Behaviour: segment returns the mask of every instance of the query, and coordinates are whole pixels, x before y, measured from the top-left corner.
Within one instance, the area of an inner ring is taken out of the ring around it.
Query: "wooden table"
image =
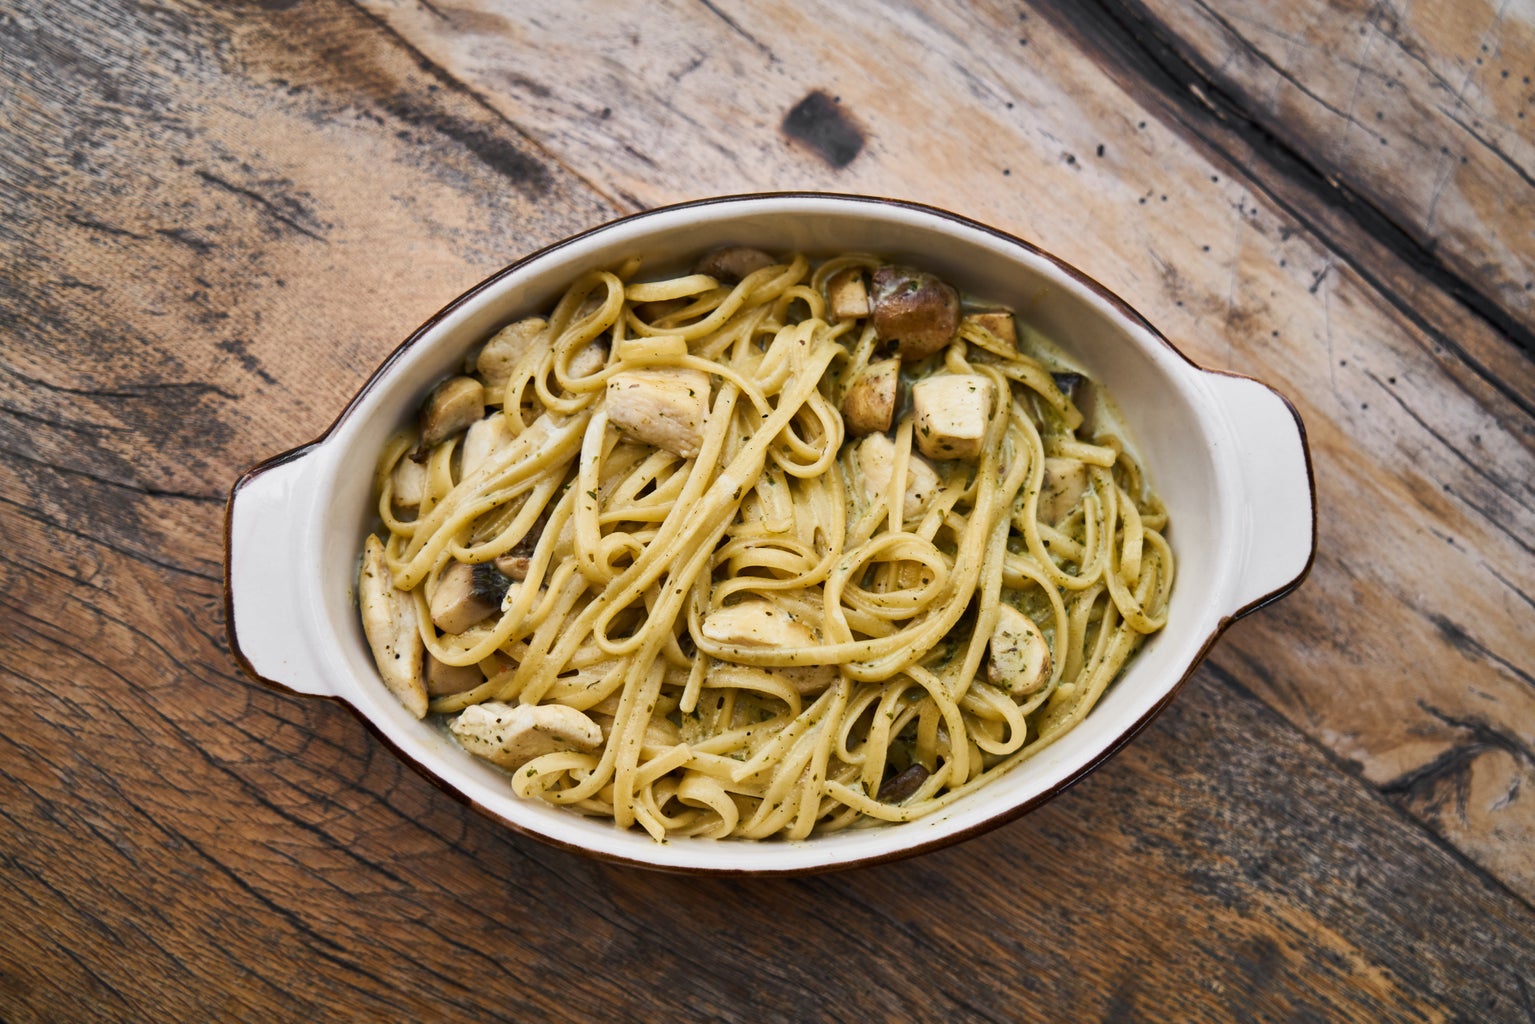
[[[8,1021],[352,1019],[673,1020],[1535,1020],[1535,3],[1446,0],[1041,0],[1025,4],[360,0],[261,0],[220,6],[168,0],[15,0],[0,6],[0,527],[0,716],[0,1017]],[[277,693],[244,677],[230,657],[223,621],[223,518],[228,487],[249,464],[315,436],[413,325],[490,271],[546,243],[627,212],[702,195],[815,188],[913,198],[967,214],[1055,250],[1130,300],[1199,363],[1257,375],[1293,398],[1309,429],[1320,504],[1319,554],[1305,586],[1230,630],[1169,710],[1111,763],[1041,810],[970,843],[893,865],[801,880],[699,880],[606,866],[522,838],[458,804],[398,762],[344,706]]]

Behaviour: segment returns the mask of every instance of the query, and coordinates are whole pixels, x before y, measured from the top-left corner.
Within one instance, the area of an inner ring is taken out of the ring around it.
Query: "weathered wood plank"
[[[1432,276],[1325,191],[1254,123],[1238,127],[1177,76],[1192,73],[1130,31],[1087,16],[1102,5],[984,5],[948,10],[849,4],[811,12],[731,3],[665,3],[652,13],[592,20],[573,7],[531,5],[512,17],[483,4],[369,1],[366,6],[601,191],[631,205],[651,205],[701,194],[801,186],[907,195],[971,214],[1045,244],[1120,291],[1201,363],[1254,373],[1296,399],[1312,435],[1321,506],[1321,555],[1306,589],[1235,633],[1215,654],[1222,665],[1258,673],[1257,691],[1525,896],[1535,895],[1535,805],[1515,797],[1535,780],[1535,667],[1525,635],[1535,581],[1535,379],[1528,356],[1480,312],[1440,287],[1472,254]],[[784,127],[818,119],[826,139],[862,139],[858,154],[841,165]],[[1485,798],[1460,802],[1425,798],[1411,780],[1462,781]],[[1488,756],[1464,756],[1468,731],[1496,737]]]
[[[176,8],[81,4],[18,17],[8,25],[7,59],[18,87],[8,102],[9,142],[0,153],[0,201],[18,214],[4,227],[11,256],[0,290],[8,321],[21,325],[4,346],[4,386],[19,427],[10,434],[23,456],[154,492],[186,493],[221,504],[232,470],[318,434],[388,351],[425,317],[481,277],[521,254],[612,215],[606,205],[528,146],[493,112],[423,68],[398,45],[361,58],[347,47],[379,33],[367,16],[346,9],[214,22]],[[260,53],[263,73],[233,79],[226,70]],[[48,223],[47,235],[16,230],[24,223]]]
[[[453,803],[405,769],[334,704],[286,699],[223,674],[194,686],[195,666],[218,662],[217,636],[194,624],[217,602],[213,584],[192,595],[180,576],[98,548],[100,586],[131,572],[170,621],[157,637],[101,608],[94,587],[29,568],[6,581],[6,614],[27,616],[39,633],[2,651],[9,674],[0,709],[26,726],[1,737],[0,808],[28,842],[6,848],[8,903],[36,909],[0,940],[0,1006],[9,1018],[75,1019],[82,992],[104,1016],[301,1015],[318,1020],[363,1015],[573,1020],[608,1017],[621,1006],[644,1018],[682,1013],[724,1020],[836,1019],[825,1006],[857,1004],[864,1015],[1014,1019],[1023,1005],[1099,1020],[1148,1015],[1181,1019],[1514,1019],[1535,957],[1535,914],[1445,852],[1234,683],[1209,671],[1123,756],[1055,803],[1015,825],[949,852],[833,878],[764,882],[682,880],[597,865],[518,838]]]
[[[1535,182],[1529,169],[1535,158],[1535,96],[1535,7],[1527,3],[1362,3],[1349,0],[1318,0],[1269,8],[1217,0],[1183,5],[1153,0],[1142,5],[1113,3],[1129,12],[1140,6],[1204,73],[1280,143],[1314,168],[1342,201],[1354,200],[1358,216],[1410,249],[1402,253],[1442,289],[1451,291],[1535,354]]]
[[[1535,591],[1513,545],[1527,526],[1527,441],[1508,399],[1449,369],[1457,363],[1350,268],[1321,272],[1334,257],[1258,188],[1221,167],[1216,213],[1188,199],[1211,166],[1152,114],[1146,127],[1064,34],[1027,29],[1034,69],[1004,62],[1000,42],[958,71],[959,15],[896,13],[896,41],[934,30],[930,78],[981,91],[1031,85],[1038,111],[1000,135],[1051,202],[990,191],[1017,179],[898,134],[892,94],[852,91],[899,77],[875,66],[829,74],[812,23],[718,3],[673,11],[683,21],[604,66],[627,89],[703,61],[605,146],[635,148],[633,180],[534,130],[557,119],[511,117],[505,92],[432,55],[424,37],[340,2],[220,9],[78,2],[0,16],[0,194],[1,314],[0,459],[0,866],[0,1019],[158,1019],[860,1019],[1517,1020],[1532,1016],[1535,912],[1520,896],[1519,804],[1482,814],[1529,772],[1515,588]],[[1169,712],[1106,768],[1036,815],[964,846],[909,862],[827,878],[757,881],[679,879],[602,866],[528,842],[466,810],[408,771],[342,707],[267,691],[238,674],[223,643],[220,494],[245,464],[320,431],[375,364],[426,313],[506,259],[608,215],[609,203],[650,202],[788,167],[818,184],[863,174],[1044,239],[1175,321],[1180,340],[1205,361],[1263,371],[1304,401],[1329,514],[1317,577],[1298,596],[1236,629]],[[582,64],[529,26],[571,43],[554,10],[531,9],[524,22],[475,21],[470,35],[519,39],[505,82],[580,81]],[[774,91],[757,126],[718,82],[757,63]],[[1123,204],[1127,237],[1106,249],[1091,223]],[[1371,536],[1353,502],[1375,502],[1383,535]],[[468,14],[436,1],[423,15],[462,26]],[[1417,535],[1425,557],[1410,565],[1394,554]]]

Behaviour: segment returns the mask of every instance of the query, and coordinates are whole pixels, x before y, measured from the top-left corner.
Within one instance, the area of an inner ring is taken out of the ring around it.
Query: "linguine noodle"
[[[1016,343],[968,315],[938,353],[900,364],[901,385],[955,375],[992,398],[975,407],[982,434],[973,458],[926,457],[920,418],[902,400],[888,430],[855,436],[844,413],[850,393],[889,349],[871,317],[834,315],[827,285],[841,273],[872,274],[882,261],[854,254],[814,263],[799,255],[749,271],[735,284],[701,272],[642,283],[638,261],[581,275],[546,316],[507,329],[528,339],[522,352],[493,340],[466,373],[483,388],[484,445],[474,427],[425,445],[421,429],[400,432],[385,448],[376,471],[383,575],[401,601],[406,646],[385,646],[368,630],[381,666],[419,645],[428,713],[445,716],[468,748],[508,768],[515,793],[666,836],[784,838],[928,815],[1045,747],[1085,717],[1147,635],[1163,627],[1174,568],[1164,514],[1099,394],[1086,424],[1084,387],[1048,344],[1020,324]],[[622,401],[625,387],[664,381],[702,412],[684,440],[656,444]],[[455,632],[433,623],[464,564],[492,580],[486,615]],[[571,709],[520,755],[499,746],[518,709]],[[1007,641],[1039,647],[1028,678],[1010,671]],[[1057,471],[1076,473],[1080,495],[1056,511]]]

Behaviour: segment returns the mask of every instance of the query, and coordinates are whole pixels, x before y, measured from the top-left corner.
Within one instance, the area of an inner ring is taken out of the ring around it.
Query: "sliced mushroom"
[[[672,452],[684,458],[694,458],[699,454],[710,397],[709,376],[700,370],[663,368],[627,370],[617,373],[609,380],[606,393],[606,407],[610,422],[629,437]]]
[[[902,771],[886,779],[880,784],[876,797],[879,801],[889,804],[899,804],[910,798],[930,776],[929,772],[921,763],[913,763]]]
[[[468,427],[462,446],[460,457],[460,478],[467,478],[497,450],[511,443],[513,439],[504,414],[497,412],[478,420]]]
[[[923,453],[934,459],[974,459],[979,457],[991,412],[994,387],[990,378],[977,374],[941,374],[918,381],[912,388],[913,413],[915,418],[917,444]]]
[[[878,337],[898,353],[903,363],[920,360],[944,348],[954,337],[960,322],[960,302],[956,290],[932,274],[901,266],[883,265],[873,273],[871,295],[873,320]]]
[[[494,559],[493,563],[497,570],[513,582],[525,580],[530,567],[531,559],[535,552],[546,525],[548,516],[546,509],[535,520],[528,532],[506,553]]]
[[[459,693],[472,689],[485,681],[485,676],[476,665],[460,666],[452,666],[427,653],[425,683],[427,693],[433,697]]]
[[[842,401],[844,419],[850,432],[855,435],[889,430],[897,402],[900,362],[897,358],[871,362],[856,375]]]
[[[424,644],[418,628],[414,599],[407,593],[396,588],[384,556],[384,546],[376,536],[370,535],[365,542],[364,556],[358,583],[358,596],[364,630],[384,684],[417,719],[424,717],[427,710],[427,691],[423,676]]]
[[[591,751],[602,743],[602,730],[591,718],[579,711],[563,705],[514,705],[498,702],[487,702],[468,707],[449,723],[449,728],[467,751],[509,770],[515,770],[533,758],[557,751]]]
[[[1071,372],[1052,374],[1053,378],[1057,386],[1083,416],[1082,422],[1078,429],[1081,436],[1091,438],[1099,432],[1100,390],[1092,379],[1080,373]]]
[[[434,624],[445,633],[458,634],[479,623],[499,609],[511,581],[489,563],[472,565],[455,561],[441,574],[429,604],[430,612]]]
[[[866,492],[870,501],[878,500],[886,494],[894,471],[895,443],[884,434],[874,433],[866,436],[859,443],[854,456],[863,476]],[[921,515],[941,486],[941,478],[935,469],[917,452],[909,454],[906,480],[901,513],[903,520]]]
[[[403,509],[414,509],[419,507],[426,494],[428,471],[424,464],[408,458],[402,458],[397,463],[391,474],[392,484],[392,504]]]
[[[770,254],[756,248],[741,246],[727,246],[710,251],[699,259],[694,269],[696,273],[704,274],[729,283],[736,283],[756,271],[781,262]]]
[[[740,602],[714,610],[703,619],[701,629],[703,636],[718,643],[748,646],[798,647],[816,644],[816,636],[810,627],[799,621],[788,611],[768,600],[759,598],[750,598]]]
[[[473,377],[458,376],[447,379],[435,387],[423,404],[419,418],[420,442],[415,456],[419,462],[432,447],[468,428],[484,416],[485,394],[483,385]]]
[[[826,286],[828,303],[833,317],[839,320],[854,319],[870,315],[872,309],[864,268],[853,266],[844,269],[831,277]]]
[[[1011,606],[1004,604],[999,607],[999,615],[990,642],[989,682],[1018,697],[1034,693],[1048,681],[1051,669],[1051,651],[1048,643],[1035,623],[1021,612]]]
[[[1017,340],[1015,321],[1013,313],[1006,310],[993,310],[973,313],[965,317],[963,321],[984,329],[1006,345],[1016,348]]]
[[[1074,458],[1048,457],[1044,460],[1044,474],[1037,506],[1037,520],[1049,524],[1058,523],[1068,515],[1081,500],[1089,484],[1088,465]]]
[[[548,325],[542,317],[530,317],[513,323],[503,328],[487,342],[481,350],[476,361],[475,368],[486,387],[498,392],[504,387],[516,365],[529,350],[540,341]]]

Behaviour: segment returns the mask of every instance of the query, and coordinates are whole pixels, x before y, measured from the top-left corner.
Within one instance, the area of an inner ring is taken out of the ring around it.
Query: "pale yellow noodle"
[[[513,792],[666,837],[805,838],[818,832],[914,819],[938,810],[1051,743],[1085,716],[1145,639],[1165,624],[1173,574],[1166,511],[1112,424],[1080,437],[1084,416],[1054,381],[1059,359],[1022,323],[1018,348],[968,319],[945,351],[902,372],[981,374],[995,393],[979,458],[940,464],[941,481],[921,507],[907,508],[904,481],[920,454],[909,415],[893,425],[894,463],[888,487],[868,488],[838,406],[882,344],[871,322],[833,319],[825,291],[837,274],[879,267],[877,257],[851,253],[815,263],[797,254],[731,284],[698,273],[638,282],[639,260],[581,275],[547,314],[547,325],[488,403],[504,413],[511,438],[465,476],[457,438],[417,454],[418,435],[403,430],[387,442],[374,476],[386,561],[398,587],[411,592],[420,633],[431,656],[449,666],[477,666],[483,680],[430,701],[431,712],[450,716],[487,699],[531,705],[559,703],[589,715],[604,733],[598,749],[538,755],[512,772]],[[608,384],[618,373],[651,368],[703,371],[712,383],[698,456],[687,459],[621,434],[608,415]],[[515,551],[527,560],[496,612],[458,636],[439,632],[430,621],[430,601],[453,562],[488,563]],[[1007,603],[1032,618],[1050,650],[1048,672],[1026,695],[988,678],[989,640]],[[711,615],[745,601],[768,602],[810,629],[813,638],[765,645],[709,639],[704,625]],[[1071,514],[1052,524],[1038,520],[1046,456],[1080,460],[1091,486]],[[399,503],[397,466],[414,454],[424,459],[425,497],[410,511]],[[889,776],[911,769],[916,789],[898,803],[879,799]],[[607,353],[600,369],[577,373],[594,344]]]

